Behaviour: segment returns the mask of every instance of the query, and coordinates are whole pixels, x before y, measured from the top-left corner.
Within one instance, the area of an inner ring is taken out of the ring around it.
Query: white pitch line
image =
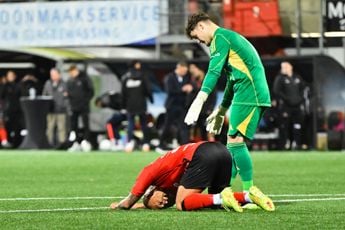
[[[0,214],[13,213],[26,213],[45,212],[55,212],[74,211],[83,211],[102,210],[110,210],[110,208],[108,207],[84,207],[82,208],[67,208],[47,209],[43,209],[23,210],[0,210]],[[339,197],[335,198],[320,198],[302,199],[274,200],[275,203],[283,203],[302,202],[306,202],[325,201],[332,201],[345,200],[345,197]]]
[[[332,201],[345,200],[345,197],[338,197],[334,198],[317,198],[301,199],[295,199],[279,200],[272,200],[276,203],[282,203],[299,202],[305,202],[322,201]]]
[[[0,214],[3,213],[25,213],[42,212],[49,212],[74,211],[82,211],[99,210],[106,210],[111,208],[109,207],[86,207],[82,208],[66,208],[48,209],[24,210],[0,210]]]
[[[33,200],[31,201],[40,200],[88,200],[107,199],[122,199],[126,197],[124,196],[116,196],[112,197],[108,196],[103,196],[105,197],[32,197],[24,198],[26,197],[18,198],[0,198],[0,201],[28,201]],[[345,198],[345,194],[270,194],[269,197],[316,197],[339,196],[344,196]]]
[[[345,194],[271,194],[267,196],[272,197],[315,197],[332,196],[345,196]]]
[[[22,201],[39,200],[88,200],[105,199],[121,199],[126,198],[123,196],[119,196],[115,197],[42,197],[24,198],[0,198],[0,201]]]

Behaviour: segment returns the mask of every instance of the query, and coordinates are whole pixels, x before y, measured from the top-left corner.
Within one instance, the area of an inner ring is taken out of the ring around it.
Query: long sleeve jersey
[[[222,106],[227,108],[232,104],[256,106],[263,106],[270,107],[271,105],[269,90],[266,79],[263,65],[257,52],[250,42],[241,35],[233,31],[222,28],[218,28],[215,32],[213,39],[210,46],[210,54],[211,54],[208,71],[203,82],[201,90],[209,95],[213,90],[221,74],[225,70],[227,81],[223,99]]]

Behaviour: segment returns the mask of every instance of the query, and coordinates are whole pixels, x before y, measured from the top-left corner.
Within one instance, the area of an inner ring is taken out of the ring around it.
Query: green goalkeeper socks
[[[231,182],[233,182],[238,172],[241,177],[243,189],[244,191],[248,191],[249,189],[253,184],[253,167],[251,157],[247,147],[245,143],[243,142],[241,143],[229,143],[227,144],[227,148],[232,155],[233,156],[233,160],[232,175]]]

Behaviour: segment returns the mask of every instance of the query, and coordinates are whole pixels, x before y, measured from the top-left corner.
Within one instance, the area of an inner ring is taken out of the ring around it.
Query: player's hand
[[[162,191],[158,191],[158,190],[153,193],[153,194],[150,198],[147,205],[151,209],[160,209],[164,208],[164,207],[168,202],[168,198],[166,193]]]
[[[203,105],[206,100],[207,100],[208,94],[204,92],[200,91],[194,100],[189,109],[184,120],[184,122],[188,125],[194,124],[197,121]]]
[[[118,209],[118,202],[113,202],[115,203],[111,203],[110,208],[114,210],[117,209]]]
[[[220,106],[216,109],[207,117],[206,122],[207,123],[206,130],[210,133],[212,133],[216,135],[220,134],[224,121],[225,114],[227,109],[224,108]]]

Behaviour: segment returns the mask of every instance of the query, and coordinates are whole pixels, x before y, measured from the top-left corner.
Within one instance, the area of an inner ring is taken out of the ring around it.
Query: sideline
[[[7,213],[26,213],[43,212],[55,212],[72,211],[83,211],[100,210],[107,210],[111,208],[109,207],[85,207],[81,208],[66,208],[48,209],[42,209],[24,210],[6,210],[0,211],[0,214]]]
[[[123,196],[118,196],[114,197],[41,197],[23,198],[0,198],[0,201],[29,201],[34,200],[32,201],[39,200],[88,200],[105,199],[121,199],[126,198]]]
[[[44,209],[14,210],[0,210],[0,214],[19,213],[30,213],[49,212],[55,212],[76,211],[82,211],[103,210],[110,210],[110,208],[108,207],[83,207],[81,208],[64,208],[48,209]],[[284,203],[305,202],[310,202],[331,201],[336,201],[345,200],[345,197],[330,197],[326,198],[316,198],[296,199],[290,199],[276,200],[272,200],[276,203]],[[90,199],[91,198],[104,199],[117,198],[115,197],[75,197],[73,198],[86,198]],[[67,199],[65,198],[58,198],[61,199]],[[72,199],[73,197],[71,197],[68,199]],[[17,199],[21,199],[19,198],[14,198]],[[116,197],[119,198],[121,197]],[[48,198],[51,199],[53,198]]]
[[[101,197],[103,196],[95,197],[30,197],[24,198],[26,197],[16,198],[0,198],[0,201],[28,201],[33,200],[31,201],[40,200],[87,200],[108,199],[122,199],[126,197],[124,196],[107,196]],[[345,197],[345,194],[270,194],[267,196],[272,197]]]

